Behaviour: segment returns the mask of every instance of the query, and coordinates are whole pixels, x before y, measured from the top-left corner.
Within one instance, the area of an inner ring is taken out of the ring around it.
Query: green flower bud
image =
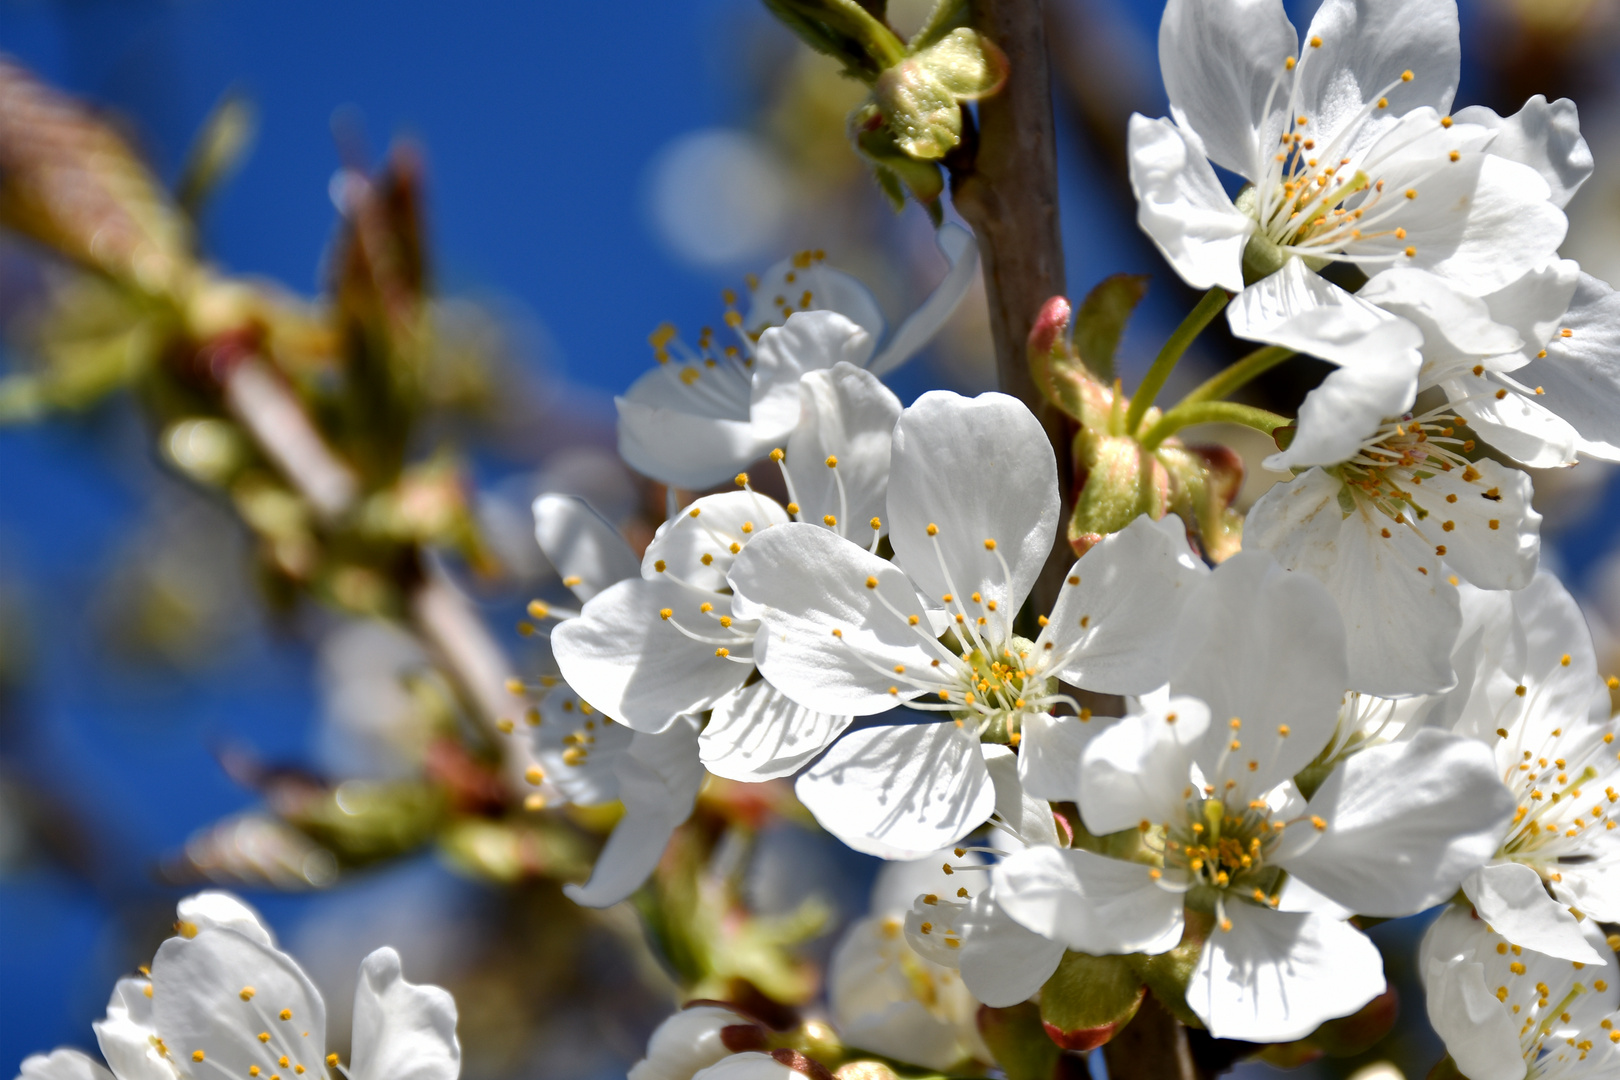
[[[901,152],[921,160],[938,160],[961,141],[962,121],[961,104],[995,94],[1005,82],[1009,70],[1006,57],[995,45],[965,26],[956,30],[883,71],[874,84],[874,100],[880,108]]]

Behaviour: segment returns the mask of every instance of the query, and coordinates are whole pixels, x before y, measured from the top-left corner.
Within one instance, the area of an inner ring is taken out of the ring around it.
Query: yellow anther
[[[193,1052],[191,1056],[194,1062],[203,1062],[205,1059],[205,1052],[199,1049]]]
[[[1441,117],[1440,123],[1442,127],[1448,129],[1452,126],[1454,121],[1451,116]]]
[[[194,938],[198,932],[198,928],[195,924],[188,921],[179,921],[174,924],[175,932],[186,939]]]
[[[867,589],[876,589],[878,585],[878,579],[874,576],[868,576],[865,582]]]
[[[1388,101],[1387,97],[1380,97],[1376,106],[1381,109],[1388,107]]]
[[[994,551],[997,545],[995,540],[987,538],[984,542],[984,546],[987,551]]]
[[[724,647],[720,647],[715,650],[715,656],[717,657],[724,658],[729,657],[730,654],[728,649]]]
[[[908,625],[915,626],[919,624],[920,620],[919,616],[915,615],[910,615],[908,618]]]
[[[1296,58],[1290,57],[1285,60],[1285,70],[1292,71],[1296,65]]]
[[[667,565],[665,561],[661,559],[655,561],[654,566],[655,572],[662,573],[666,571]]]
[[[784,460],[785,456],[784,450],[780,448],[771,449],[769,456],[772,461],[779,463]]]
[[[292,1010],[283,1008],[278,1015],[282,1021],[289,1021],[292,1017]]]
[[[250,1077],[258,1077],[261,1071],[259,1066],[255,1064],[256,1065],[250,1065],[248,1072]]]
[[[1460,152],[1456,150],[1452,150],[1449,154],[1449,158],[1452,162],[1456,162],[1460,160]]]
[[[692,518],[696,518],[700,516],[702,508],[694,506],[687,514]]]
[[[530,784],[536,786],[540,785],[544,781],[544,776],[542,770],[534,766],[530,766],[525,773],[525,780]]]
[[[1403,82],[1411,82],[1414,78],[1414,73],[1410,69],[1403,71],[1401,78]]]
[[[1414,188],[1410,188],[1405,191],[1405,197],[1410,200],[1412,200],[1416,198],[1418,194],[1417,190]]]
[[[267,1032],[261,1032],[257,1037],[261,1043],[267,1043],[270,1039],[270,1034]]]
[[[825,459],[825,463],[828,468],[835,468],[838,464],[838,458],[834,455],[830,455]]]
[[[837,523],[837,520],[835,516],[831,514],[826,514],[823,518],[824,525],[830,528],[835,527]]]
[[[239,992],[239,996],[242,1001],[250,1001],[257,991],[251,986],[244,986]]]
[[[1077,575],[1070,575],[1067,579],[1067,584],[1071,586],[1077,586],[1080,582],[1080,577]]]
[[[335,1053],[329,1053],[325,1059],[328,1066],[335,1068],[339,1062],[339,1056]]]
[[[1318,48],[1322,47],[1323,42],[1321,37],[1313,35],[1310,39],[1309,43],[1312,48]]]
[[[1313,815],[1310,819],[1312,825],[1319,831],[1325,831],[1327,824],[1325,820],[1319,816]]]
[[[527,610],[531,617],[538,619],[545,619],[550,613],[549,605],[539,600],[531,600],[527,606]]]
[[[739,487],[746,488],[751,481],[747,472],[739,472],[734,478],[735,484]]]
[[[1404,249],[1404,253],[1406,257],[1411,258],[1415,257],[1417,250],[1414,246],[1409,246]]]
[[[667,621],[673,617],[673,609],[666,607],[659,610],[659,614],[662,619]]]
[[[927,535],[931,537],[937,535],[939,531],[937,525],[933,523],[929,523],[926,529]]]
[[[870,519],[869,525],[873,531],[877,531],[881,530],[882,526],[881,520],[877,516]]]

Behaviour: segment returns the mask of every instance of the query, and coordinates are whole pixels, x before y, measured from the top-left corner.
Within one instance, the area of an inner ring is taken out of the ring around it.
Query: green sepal
[[[1116,351],[1129,319],[1147,292],[1150,276],[1121,273],[1106,278],[1090,291],[1075,314],[1074,344],[1080,359],[1096,378],[1105,382],[1112,378]]]
[[[429,842],[444,823],[450,803],[443,787],[419,781],[370,781],[350,780],[283,813],[288,822],[334,853],[343,865],[362,865],[403,854]]]
[[[1219,445],[1186,447],[1171,443],[1160,447],[1154,454],[1170,477],[1169,510],[1181,516],[1184,522],[1196,529],[1205,555],[1213,562],[1220,563],[1241,549],[1244,517],[1232,506],[1243,484],[1244,469],[1241,457],[1228,447]]]
[[[1039,1007],[1029,1001],[1006,1008],[980,1007],[977,1019],[979,1031],[997,1064],[1009,1080],[1052,1080],[1061,1054],[1060,1048],[1047,1036]]]
[[[1106,1043],[1135,1016],[1146,993],[1146,986],[1129,958],[1124,956],[1096,956],[1070,951],[1065,953],[1057,969],[1041,988],[1039,1011],[1048,1037],[1066,1050],[1088,1051]]]
[[[1197,966],[1205,939],[1213,928],[1213,917],[1189,909],[1182,939],[1174,948],[1155,955],[1134,954],[1130,959],[1136,972],[1157,1000],[1177,1019],[1189,1027],[1202,1028],[1203,1023],[1186,1003],[1185,992]]]

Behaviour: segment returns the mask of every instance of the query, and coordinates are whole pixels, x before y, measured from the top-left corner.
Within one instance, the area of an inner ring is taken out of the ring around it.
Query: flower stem
[[[1276,365],[1296,355],[1295,350],[1280,346],[1266,346],[1248,354],[1209,379],[1184,397],[1176,408],[1192,403],[1222,399]]]
[[[1166,341],[1132,399],[1125,421],[1125,432],[1133,434],[1138,430],[1149,407],[1190,344],[1226,305],[1229,299],[1228,293],[1218,285],[1210,289]]]
[[[1204,401],[1179,404],[1161,417],[1139,440],[1143,450],[1150,452],[1156,449],[1169,437],[1183,428],[1197,424],[1222,422],[1238,424],[1256,429],[1269,435],[1278,428],[1290,424],[1289,418],[1255,407],[1226,401]]]

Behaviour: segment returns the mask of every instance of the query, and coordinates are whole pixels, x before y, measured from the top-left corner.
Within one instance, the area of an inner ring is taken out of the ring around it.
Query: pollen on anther
[[[666,621],[672,618],[673,614],[673,609],[666,607],[659,610],[659,614],[661,619]]]
[[[1067,583],[1071,586],[1076,586],[1080,584],[1080,579],[1078,575],[1070,575],[1067,580]]]
[[[984,543],[984,550],[988,551],[992,551],[996,550],[996,542],[993,540],[986,540]]]
[[[830,528],[835,527],[837,523],[836,515],[828,514],[823,516],[823,521],[826,526]]]
[[[927,535],[932,537],[937,535],[939,531],[937,525],[933,523],[929,523],[926,528]]]
[[[1285,59],[1285,70],[1292,71],[1296,65],[1296,58],[1290,57]]]
[[[919,616],[915,615],[910,615],[908,618],[908,625],[915,626],[919,624],[920,620]]]
[[[785,459],[785,452],[780,448],[774,448],[769,455],[771,461],[779,463]]]
[[[1449,154],[1449,158],[1452,162],[1456,162],[1460,160],[1460,152],[1456,150],[1452,150]]]
[[[1416,248],[1413,246],[1408,246],[1404,251],[1405,257],[1412,258],[1416,256],[1417,252]]]
[[[795,502],[789,502],[785,508],[790,515],[797,515],[800,511],[799,505]]]
[[[1310,819],[1311,823],[1316,830],[1321,831],[1325,831],[1327,824],[1325,820],[1319,816],[1313,815]]]
[[[1376,106],[1381,109],[1388,107],[1388,101],[1387,97],[1380,97]]]
[[[289,1009],[282,1009],[278,1015],[281,1020],[286,1021],[290,1020],[292,1017],[292,1011]]]
[[[1403,82],[1411,82],[1414,78],[1414,73],[1409,68],[1402,73],[1401,78]]]
[[[326,1062],[329,1067],[336,1067],[339,1062],[339,1056],[335,1053],[327,1054]]]
[[[838,461],[837,457],[835,455],[831,455],[826,458],[825,463],[828,468],[836,468]]]
[[[195,1062],[201,1062],[205,1060],[205,1052],[202,1050],[195,1050],[192,1055],[192,1060]]]
[[[869,525],[873,531],[879,531],[882,527],[881,521],[877,516],[870,519]]]

